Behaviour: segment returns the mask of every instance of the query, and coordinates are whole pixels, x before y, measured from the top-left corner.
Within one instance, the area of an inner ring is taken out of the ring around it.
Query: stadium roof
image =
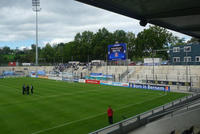
[[[148,23],[153,24],[170,29],[176,31],[195,37],[200,38],[200,0],[76,0],[78,1],[104,9],[120,14],[136,19],[140,20],[140,24],[144,26]]]

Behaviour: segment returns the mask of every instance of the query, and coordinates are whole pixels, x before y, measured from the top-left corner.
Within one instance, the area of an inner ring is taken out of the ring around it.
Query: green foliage
[[[0,49],[0,65],[7,65],[8,62],[14,61],[14,59],[13,50],[12,50],[8,47],[2,47],[4,48]]]
[[[180,38],[176,36],[175,36],[171,39],[174,41],[172,45],[173,46],[185,45],[186,43],[184,38]]]
[[[54,48],[49,44],[48,44],[42,49],[40,55],[41,53],[41,57],[45,58],[45,61],[49,63],[51,63],[55,62],[56,58],[55,60],[55,57],[57,53],[54,52],[56,52],[55,49],[56,48]]]
[[[154,53],[153,52],[157,50],[168,49],[169,44],[173,41],[172,40],[173,35],[165,29],[157,26],[150,26],[150,28],[149,29],[145,29],[137,35],[137,37],[135,41],[136,46],[135,53],[136,57],[152,57]],[[167,59],[167,55],[168,56],[166,51],[162,51],[164,52],[155,53],[158,54],[155,56],[158,56],[164,59]]]
[[[160,57],[164,59],[168,59],[168,55],[166,51],[170,45],[181,45],[185,44],[185,40],[172,35],[173,34],[163,28],[156,26],[150,26],[149,28],[142,31],[136,36],[131,32],[126,32],[122,30],[117,30],[113,32],[109,32],[106,28],[99,29],[96,33],[89,31],[85,31],[82,33],[77,33],[74,38],[74,41],[66,43],[61,43],[52,45],[48,44],[44,47],[39,49],[39,63],[58,63],[72,61],[70,60],[76,61],[87,62],[93,60],[106,60],[107,51],[108,45],[115,44],[116,42],[121,43],[126,43],[128,47],[128,58],[134,61],[141,58],[146,57]],[[12,50],[8,47],[4,47],[1,51],[0,55],[9,55],[14,54],[14,60],[20,62],[28,62],[35,63],[35,45],[31,45],[31,50],[21,50],[23,51],[16,50]],[[8,62],[9,58],[1,58],[0,59],[1,62]],[[192,38],[191,43],[197,40]],[[166,50],[164,51],[155,51],[157,50]]]
[[[192,43],[190,44],[195,43],[200,43],[200,39],[193,37],[188,41],[187,42],[188,44]]]

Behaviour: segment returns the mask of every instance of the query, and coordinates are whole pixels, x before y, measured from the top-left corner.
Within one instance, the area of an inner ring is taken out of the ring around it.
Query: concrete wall
[[[107,67],[105,66],[93,68],[94,69],[90,72],[98,73],[102,73],[106,74],[108,71],[108,74],[115,74],[117,80],[118,75],[123,73],[127,70],[130,72],[125,80],[126,81],[131,81],[133,82],[145,80],[157,80],[166,81],[185,82],[191,82],[193,88],[200,88],[200,66],[191,65],[189,66],[127,66],[109,66]],[[182,86],[171,86],[172,89],[177,90],[189,90],[190,87]]]
[[[189,65],[191,66],[127,66],[102,66],[98,67],[94,66],[91,71],[86,70],[88,69],[82,70],[82,68],[81,68],[77,71],[73,72],[78,75],[82,72],[84,77],[90,73],[101,73],[111,75],[115,75],[115,79],[117,80],[119,79],[119,75],[123,74],[128,71],[129,72],[125,78],[127,79],[122,79],[122,81],[128,81],[133,82],[145,80],[153,80],[170,81],[185,82],[189,82],[193,83],[191,87],[200,89],[200,66],[195,66]],[[53,66],[38,66],[40,67],[32,66],[21,66],[19,67],[0,67],[0,73],[1,75],[4,70],[17,71],[21,71],[25,72],[26,76],[31,71],[44,70],[48,73],[53,70]],[[172,89],[177,90],[184,90],[188,91],[190,87],[182,86],[171,86]],[[73,70],[68,70],[71,71]]]
[[[3,71],[22,71],[27,75],[28,75],[30,71],[45,70],[48,74],[48,72],[52,71],[53,67],[54,66],[37,66],[39,67],[33,66],[21,66],[17,67],[0,67],[0,73],[1,75]]]

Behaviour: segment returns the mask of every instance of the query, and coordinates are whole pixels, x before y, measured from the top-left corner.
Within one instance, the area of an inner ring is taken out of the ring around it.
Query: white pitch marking
[[[74,95],[81,93],[95,92],[101,91],[103,90],[84,90],[86,91],[81,91],[74,93],[67,93],[60,95],[56,95],[46,96],[42,97],[44,96],[38,96],[42,98],[37,99],[33,99],[28,101],[28,102],[32,101],[36,101],[41,100],[47,98],[51,98],[63,96]],[[11,103],[4,103],[0,104],[0,106],[4,105],[8,105],[19,104],[24,102],[25,103],[24,101],[17,101],[19,102]]]
[[[18,90],[18,88],[8,86],[4,85],[0,85],[6,87],[8,87],[14,89],[16,90],[14,91],[20,92],[20,93],[22,92]],[[36,96],[43,97],[41,95],[35,94],[33,95]]]
[[[80,121],[81,121],[93,118],[100,116],[104,114],[106,114],[106,112],[105,112],[95,115],[84,118],[79,120],[75,120],[70,122],[64,123],[53,127],[37,131],[32,133],[33,134],[37,134],[51,130],[61,127],[66,126],[71,124],[76,123]],[[115,110],[116,111],[129,107],[139,104],[141,104],[147,101],[149,101],[162,97],[166,95],[163,95],[152,99],[146,100],[139,103],[131,104],[129,104]]]

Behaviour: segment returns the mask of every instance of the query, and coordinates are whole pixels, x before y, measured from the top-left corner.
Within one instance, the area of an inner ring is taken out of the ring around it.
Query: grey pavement
[[[170,134],[171,131],[174,130],[179,133],[186,129],[190,128],[193,125],[199,127],[200,127],[200,108],[197,109],[188,111],[179,111],[173,114],[173,117],[171,114],[164,117],[156,121],[150,123],[133,131],[127,134]]]

